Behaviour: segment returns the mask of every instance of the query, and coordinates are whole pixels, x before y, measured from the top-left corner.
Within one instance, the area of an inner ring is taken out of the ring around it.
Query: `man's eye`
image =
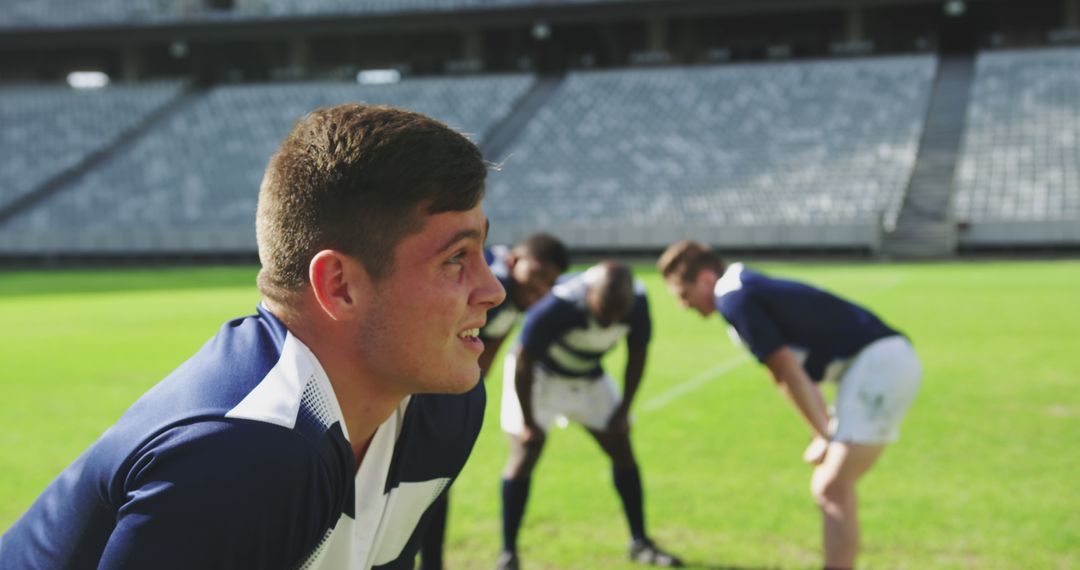
[[[465,255],[464,250],[459,250],[450,257],[446,262],[453,264],[459,264],[463,263]]]

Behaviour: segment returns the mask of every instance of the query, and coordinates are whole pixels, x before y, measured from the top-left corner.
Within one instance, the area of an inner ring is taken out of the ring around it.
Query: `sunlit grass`
[[[888,451],[862,484],[863,568],[1071,568],[1080,566],[1080,494],[1074,481],[1080,468],[1080,262],[1048,262],[905,264],[767,264],[754,267],[817,284],[870,307],[913,338],[926,372],[921,392],[903,428],[902,440]],[[636,403],[634,441],[646,484],[647,517],[651,535],[698,567],[819,568],[818,515],[807,493],[809,470],[798,460],[808,435],[795,413],[778,397],[760,366],[728,341],[722,322],[679,311],[650,267],[637,271],[649,288],[655,331],[646,378]],[[12,524],[46,484],[121,414],[143,392],[189,356],[227,320],[253,311],[258,298],[250,268],[38,272],[0,273],[0,358],[6,372],[0,379],[0,530]],[[624,560],[628,533],[603,455],[579,428],[554,432],[537,471],[520,543],[527,568],[631,568]],[[453,490],[447,555],[450,568],[492,568],[500,545],[499,478],[507,447],[498,425],[502,370],[498,366],[488,378],[488,415],[472,458]],[[621,379],[621,350],[608,360],[609,371]],[[698,378],[691,391],[678,386]]]

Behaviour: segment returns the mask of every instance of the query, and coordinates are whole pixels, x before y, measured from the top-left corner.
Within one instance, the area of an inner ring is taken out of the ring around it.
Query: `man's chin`
[[[453,380],[449,381],[445,381],[432,390],[431,393],[448,394],[463,394],[472,390],[480,381],[481,377],[479,365],[474,364],[473,372],[456,374]]]
[[[479,365],[475,366],[475,373],[467,377],[467,380],[460,385],[458,390],[452,393],[462,394],[470,391],[477,386],[477,385],[481,380],[481,375]]]

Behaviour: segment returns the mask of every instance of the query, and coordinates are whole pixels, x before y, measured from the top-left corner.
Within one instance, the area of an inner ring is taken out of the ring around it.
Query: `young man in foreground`
[[[527,313],[518,346],[505,362],[501,424],[510,437],[510,456],[503,474],[502,489],[504,546],[497,566],[501,570],[518,570],[517,537],[528,497],[532,472],[543,448],[547,432],[559,416],[581,423],[611,459],[613,480],[624,509],[631,535],[630,559],[638,562],[669,567],[682,566],[681,560],[659,549],[646,535],[641,476],[631,447],[629,410],[642,378],[652,326],[643,285],[635,282],[628,267],[614,262],[603,262],[559,284]],[[624,389],[621,398],[611,377],[601,367],[601,357],[625,337],[628,350]]]
[[[684,241],[671,245],[662,255],[657,265],[670,291],[679,299],[683,307],[707,316],[718,310],[744,344],[769,371],[781,392],[792,402],[809,427],[813,438],[802,459],[815,466],[810,490],[822,512],[825,565],[828,569],[853,568],[859,545],[856,484],[880,456],[887,444],[897,441],[899,425],[919,387],[921,375],[920,363],[909,341],[864,308],[799,282],[771,278],[745,268],[742,264],[725,265],[713,251],[696,242]],[[827,378],[839,382],[832,430],[826,405],[818,384]]]
[[[479,359],[482,377],[486,377],[495,356],[507,336],[525,311],[548,293],[557,279],[569,267],[569,255],[563,243],[549,234],[539,233],[530,236],[512,248],[496,245],[485,249],[485,260],[506,292],[506,300],[487,311],[487,324],[480,331],[480,337],[484,343],[484,349]],[[420,570],[443,570],[443,549],[448,511],[449,491],[443,493],[431,508],[431,523],[422,540]]]
[[[345,105],[317,110],[298,122],[271,159],[260,190],[256,227],[262,269],[257,282],[263,299],[256,314],[227,323],[199,352],[137,401],[119,421],[57,478],[0,540],[0,568],[411,568],[417,547],[417,529],[432,500],[459,474],[479,431],[485,400],[477,360],[484,347],[478,336],[488,310],[502,302],[504,294],[482,255],[488,223],[480,206],[487,168],[476,146],[444,125],[419,114],[386,107]]]

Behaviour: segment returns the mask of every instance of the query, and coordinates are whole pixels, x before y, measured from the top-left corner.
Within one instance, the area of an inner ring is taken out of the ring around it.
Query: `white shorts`
[[[537,364],[534,368],[534,381],[532,387],[532,403],[534,420],[546,433],[560,417],[577,422],[594,431],[605,431],[609,420],[621,401],[621,397],[612,378],[606,374],[596,380],[564,377],[554,374]],[[515,385],[516,357],[510,353],[504,363],[504,375],[501,412],[501,424],[503,431],[513,435],[522,434],[524,426],[523,416]]]
[[[836,413],[830,429],[832,440],[847,443],[882,444],[895,442],[899,436],[899,425],[919,389],[922,372],[919,360],[913,348],[907,339],[901,336],[890,336],[876,341],[868,345],[855,356],[839,380],[835,405]]]

